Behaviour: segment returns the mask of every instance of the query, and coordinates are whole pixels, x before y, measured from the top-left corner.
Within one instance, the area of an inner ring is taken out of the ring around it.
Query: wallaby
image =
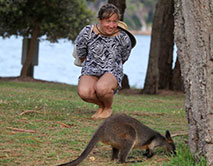
[[[151,129],[137,120],[125,114],[117,114],[111,116],[104,121],[96,131],[85,149],[80,156],[76,159],[70,162],[59,165],[60,166],[75,166],[82,162],[88,155],[97,143],[99,141],[112,146],[112,160],[117,159],[119,154],[119,161],[122,163],[126,162],[128,154],[133,148],[142,149],[146,150],[145,154],[148,158],[153,156],[153,152],[156,146],[160,146],[170,152],[175,154],[175,146],[173,141],[171,138],[169,131],[166,131],[165,137],[159,133]]]

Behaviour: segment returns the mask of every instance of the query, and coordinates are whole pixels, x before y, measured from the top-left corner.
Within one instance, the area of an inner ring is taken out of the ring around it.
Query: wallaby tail
[[[100,131],[99,129],[93,136],[92,138],[85,149],[78,158],[70,162],[58,165],[59,166],[76,166],[82,162],[89,154],[100,139],[99,133]]]

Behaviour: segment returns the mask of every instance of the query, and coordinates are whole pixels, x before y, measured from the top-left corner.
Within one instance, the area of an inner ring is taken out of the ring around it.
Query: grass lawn
[[[69,85],[52,83],[36,82],[0,81],[0,166],[51,166],[72,160],[78,157],[86,146],[96,128],[101,124],[101,120],[95,121],[90,118],[95,112],[97,108],[95,105],[87,103],[81,100],[77,94],[77,87]],[[158,95],[143,95],[129,91],[123,92],[122,91],[114,96],[113,113],[125,113],[135,118],[164,135],[165,130],[169,130],[172,135],[178,133],[187,132],[187,122],[184,104],[185,100],[183,93],[162,93]],[[111,147],[99,142],[90,154],[80,165],[84,166],[114,166],[118,165],[151,166],[168,164],[169,160],[176,157],[169,157],[164,150],[160,148],[156,149],[155,156],[150,159],[145,158],[140,150],[134,150],[128,155],[135,158],[130,160],[143,160],[143,163],[127,164],[119,164],[115,161],[111,162]],[[186,147],[187,138],[186,134],[173,137],[176,145],[177,151],[183,152],[183,146]]]

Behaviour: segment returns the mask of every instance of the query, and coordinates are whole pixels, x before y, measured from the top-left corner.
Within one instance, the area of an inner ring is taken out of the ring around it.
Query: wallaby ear
[[[167,139],[171,139],[171,136],[169,131],[167,130],[166,129],[165,136]]]

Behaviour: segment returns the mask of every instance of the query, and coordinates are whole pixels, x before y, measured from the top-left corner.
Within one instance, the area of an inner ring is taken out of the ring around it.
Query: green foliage
[[[157,2],[157,0],[139,0],[141,1],[135,0],[126,0],[127,8],[126,6],[125,17],[125,21],[129,23],[128,26],[133,29],[140,29],[142,26],[141,22],[138,21],[143,20],[145,21],[148,26],[151,22],[152,23],[153,18],[155,9],[155,6]]]
[[[37,22],[40,26],[40,30],[39,37],[44,36],[50,41],[54,42],[61,38],[67,38],[70,40],[74,40],[78,34],[81,29],[87,24],[91,22],[93,18],[92,12],[86,8],[85,1],[83,0],[53,0],[49,1],[43,0],[0,0],[0,36],[5,37],[9,37],[12,35],[28,37],[31,37],[34,26]]]

